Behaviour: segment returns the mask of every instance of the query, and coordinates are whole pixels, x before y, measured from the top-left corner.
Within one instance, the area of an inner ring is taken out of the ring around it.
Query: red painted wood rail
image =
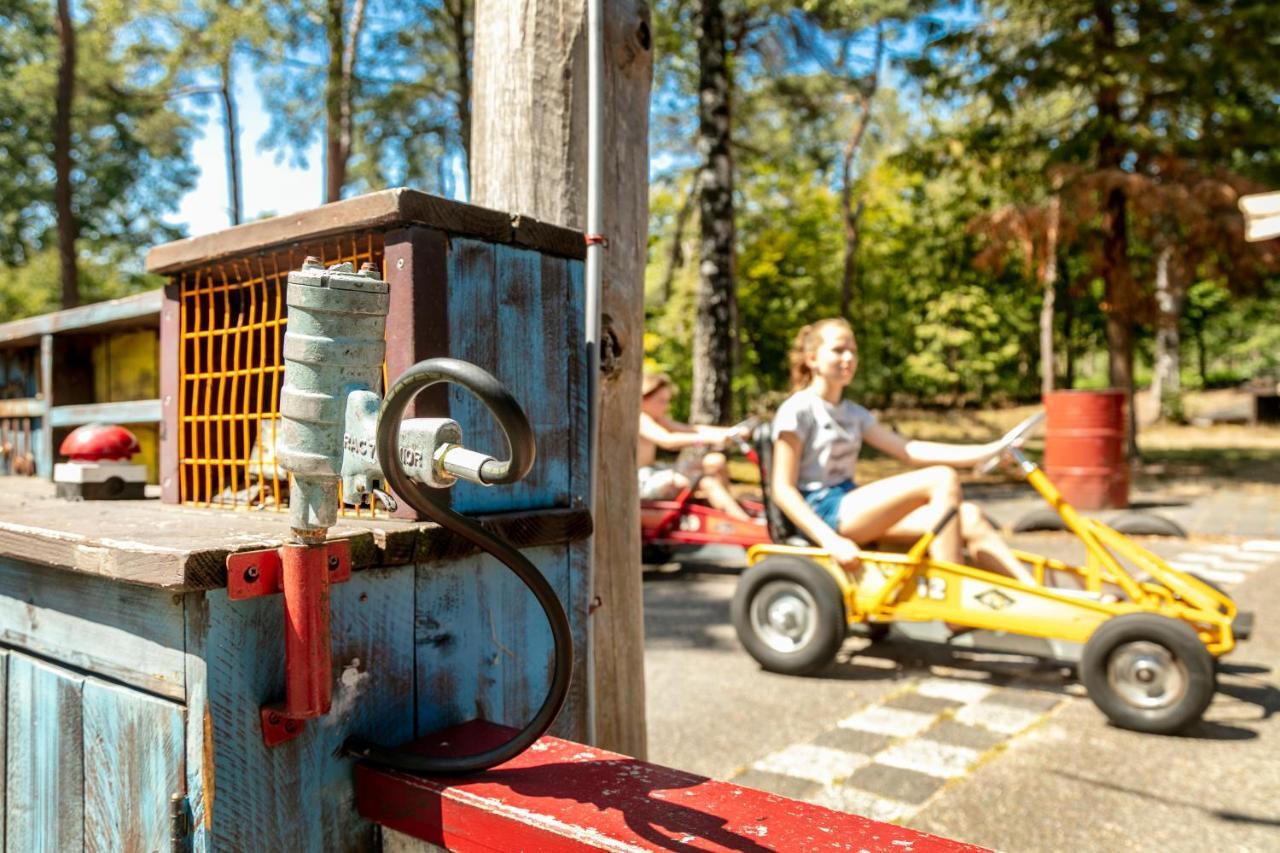
[[[354,771],[358,812],[383,826],[454,851],[608,850],[613,851],[886,851],[924,853],[982,850],[973,846],[653,764],[546,735],[524,754],[483,774],[464,779],[422,778],[361,763]],[[425,754],[474,752],[508,739],[514,730],[474,721],[438,733],[407,748]]]

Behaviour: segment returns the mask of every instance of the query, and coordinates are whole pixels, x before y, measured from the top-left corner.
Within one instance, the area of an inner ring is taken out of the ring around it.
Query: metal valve
[[[291,542],[279,549],[231,554],[227,559],[229,597],[236,600],[283,592],[288,625],[285,650],[286,700],[261,708],[264,739],[268,747],[300,735],[306,719],[327,714],[331,704],[332,674],[329,628],[329,586],[350,579],[350,553],[344,540],[327,541],[327,530],[337,522],[340,482],[343,501],[357,506],[375,500],[394,510],[396,501],[382,486],[388,481],[415,508],[430,513],[432,502],[418,487],[447,488],[462,479],[485,485],[514,482],[528,473],[534,459],[534,435],[522,410],[501,382],[477,366],[445,357],[417,363],[392,384],[384,401],[376,391],[382,377],[390,286],[368,262],[357,272],[348,262],[327,268],[309,257],[300,269],[288,275],[288,320],[284,343],[284,383],[279,407],[283,424],[280,465],[293,476],[290,497]],[[494,412],[511,448],[511,459],[504,461],[464,447],[461,425],[448,418],[401,419],[409,403],[420,390],[438,382],[454,382],[470,389]],[[568,633],[562,612],[556,625],[557,637]],[[504,561],[524,561],[518,554]]]

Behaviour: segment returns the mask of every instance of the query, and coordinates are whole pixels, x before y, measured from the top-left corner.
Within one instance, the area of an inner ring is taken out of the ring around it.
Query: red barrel
[[[1126,451],[1125,393],[1120,390],[1111,389],[1100,391],[1055,391],[1045,397],[1046,414],[1044,470],[1067,500],[1080,509],[1124,508],[1128,506],[1129,488],[1129,468]]]

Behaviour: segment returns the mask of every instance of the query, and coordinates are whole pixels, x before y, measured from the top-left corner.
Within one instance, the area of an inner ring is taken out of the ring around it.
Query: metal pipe
[[[598,476],[599,387],[601,329],[602,267],[604,245],[602,241],[603,137],[604,40],[603,23],[603,0],[587,0],[588,98],[588,155],[586,232],[588,236],[585,270],[585,332],[589,374],[588,391],[588,450],[589,464],[588,507],[594,511]],[[585,663],[587,675],[587,742],[595,743],[595,705],[592,620],[587,618],[588,652]],[[588,600],[594,600],[594,582],[589,585]],[[594,534],[588,546],[594,551]],[[593,582],[594,559],[590,576]]]

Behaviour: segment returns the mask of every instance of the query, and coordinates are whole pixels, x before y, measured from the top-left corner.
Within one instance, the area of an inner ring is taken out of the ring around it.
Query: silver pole
[[[602,255],[604,247],[602,239],[603,129],[604,45],[603,30],[603,0],[587,0],[588,92],[588,152],[586,228],[587,240],[585,271],[585,341],[589,371],[588,394],[588,430],[589,486],[587,505],[595,513],[598,473],[599,388],[601,327]],[[586,663],[587,681],[587,743],[595,743],[594,637],[593,620],[587,617],[588,650]],[[594,601],[594,557],[591,562],[588,601]],[[594,535],[588,546],[594,555]]]

